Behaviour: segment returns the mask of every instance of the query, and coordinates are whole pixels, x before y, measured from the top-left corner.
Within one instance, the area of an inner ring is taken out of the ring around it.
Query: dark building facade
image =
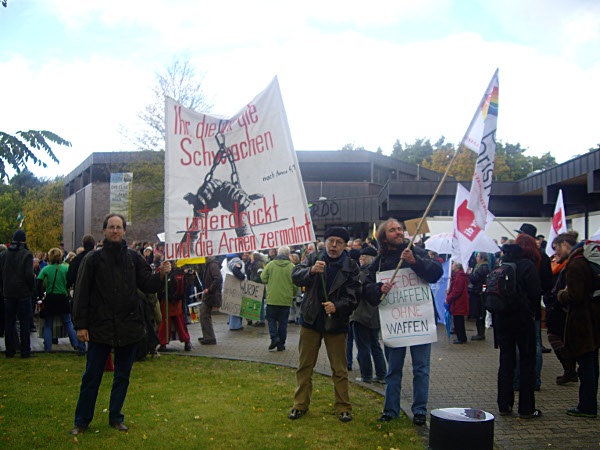
[[[375,223],[393,216],[401,221],[421,217],[435,192],[443,174],[386,156],[362,150],[341,151],[296,151],[316,234],[321,235],[326,228],[332,225],[346,226],[354,237],[367,236]],[[498,217],[521,219],[526,218],[548,218],[552,216],[558,191],[562,189],[567,214],[579,217],[579,232],[586,237],[596,230],[588,218],[600,210],[600,151],[594,151],[514,182],[493,182],[489,208]],[[63,234],[66,246],[76,247],[84,234],[93,234],[98,239],[102,237],[101,228],[103,218],[109,211],[110,172],[125,171],[139,161],[146,161],[152,164],[162,164],[163,153],[157,152],[111,152],[93,154],[65,178]],[[157,240],[156,235],[163,231],[164,217],[155,217],[138,221],[134,218],[127,231],[128,240]],[[430,212],[429,216],[452,217],[457,181],[448,176]],[[134,172],[133,191],[149,188],[137,182]],[[469,190],[471,183],[461,182]]]

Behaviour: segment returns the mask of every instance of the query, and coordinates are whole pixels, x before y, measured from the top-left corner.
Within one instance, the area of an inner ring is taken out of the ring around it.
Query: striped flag
[[[498,98],[499,90],[498,69],[496,69],[469,127],[462,144],[468,148],[478,153],[468,204],[468,208],[473,212],[475,222],[481,229],[485,229],[493,175],[496,146],[496,134],[498,110]]]

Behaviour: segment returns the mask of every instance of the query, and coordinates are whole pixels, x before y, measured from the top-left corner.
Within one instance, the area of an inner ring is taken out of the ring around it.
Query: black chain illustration
[[[196,193],[188,193],[183,197],[193,208],[195,218],[204,217],[206,209],[214,209],[220,205],[230,213],[245,211],[253,201],[263,197],[260,193],[248,195],[241,186],[239,175],[232,153],[225,147],[225,137],[222,133],[222,121],[220,121],[218,131],[215,138],[219,147],[210,170],[206,175],[202,184]],[[231,166],[231,181],[226,181],[214,178],[214,172],[225,157]],[[249,224],[238,215],[235,230],[237,237],[252,235],[253,232]],[[184,234],[181,242],[195,242],[198,238],[199,231],[189,231]]]

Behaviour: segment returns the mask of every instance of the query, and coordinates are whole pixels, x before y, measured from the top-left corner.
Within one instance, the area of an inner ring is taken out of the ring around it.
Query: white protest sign
[[[176,259],[246,252],[314,241],[315,237],[296,154],[294,150],[277,78],[231,119],[197,112],[185,108],[170,98],[166,98],[165,205],[165,255],[167,259]]]
[[[436,342],[437,338],[433,299],[429,284],[418,277],[416,273],[410,268],[399,269],[394,281],[394,285],[392,289],[379,306],[379,311],[382,337],[385,345],[389,347],[405,347]],[[385,282],[391,280],[394,270],[377,273],[377,282]]]
[[[240,280],[231,274],[226,274],[222,294],[222,305],[220,309],[221,312],[246,318],[250,320],[260,320],[260,313],[264,289],[265,285],[247,280]]]

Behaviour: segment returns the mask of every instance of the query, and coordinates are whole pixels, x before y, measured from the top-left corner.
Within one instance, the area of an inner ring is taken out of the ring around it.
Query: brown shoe
[[[119,431],[123,431],[126,432],[128,431],[128,428],[124,423],[120,422],[122,423],[117,423],[111,424],[111,426]]]
[[[573,371],[574,372],[566,372],[562,375],[556,377],[556,384],[559,385],[564,385],[570,382],[577,382],[579,381],[577,373]]]
[[[71,435],[76,436],[85,433],[85,432],[87,429],[87,427],[85,426],[75,426],[70,432]]]

